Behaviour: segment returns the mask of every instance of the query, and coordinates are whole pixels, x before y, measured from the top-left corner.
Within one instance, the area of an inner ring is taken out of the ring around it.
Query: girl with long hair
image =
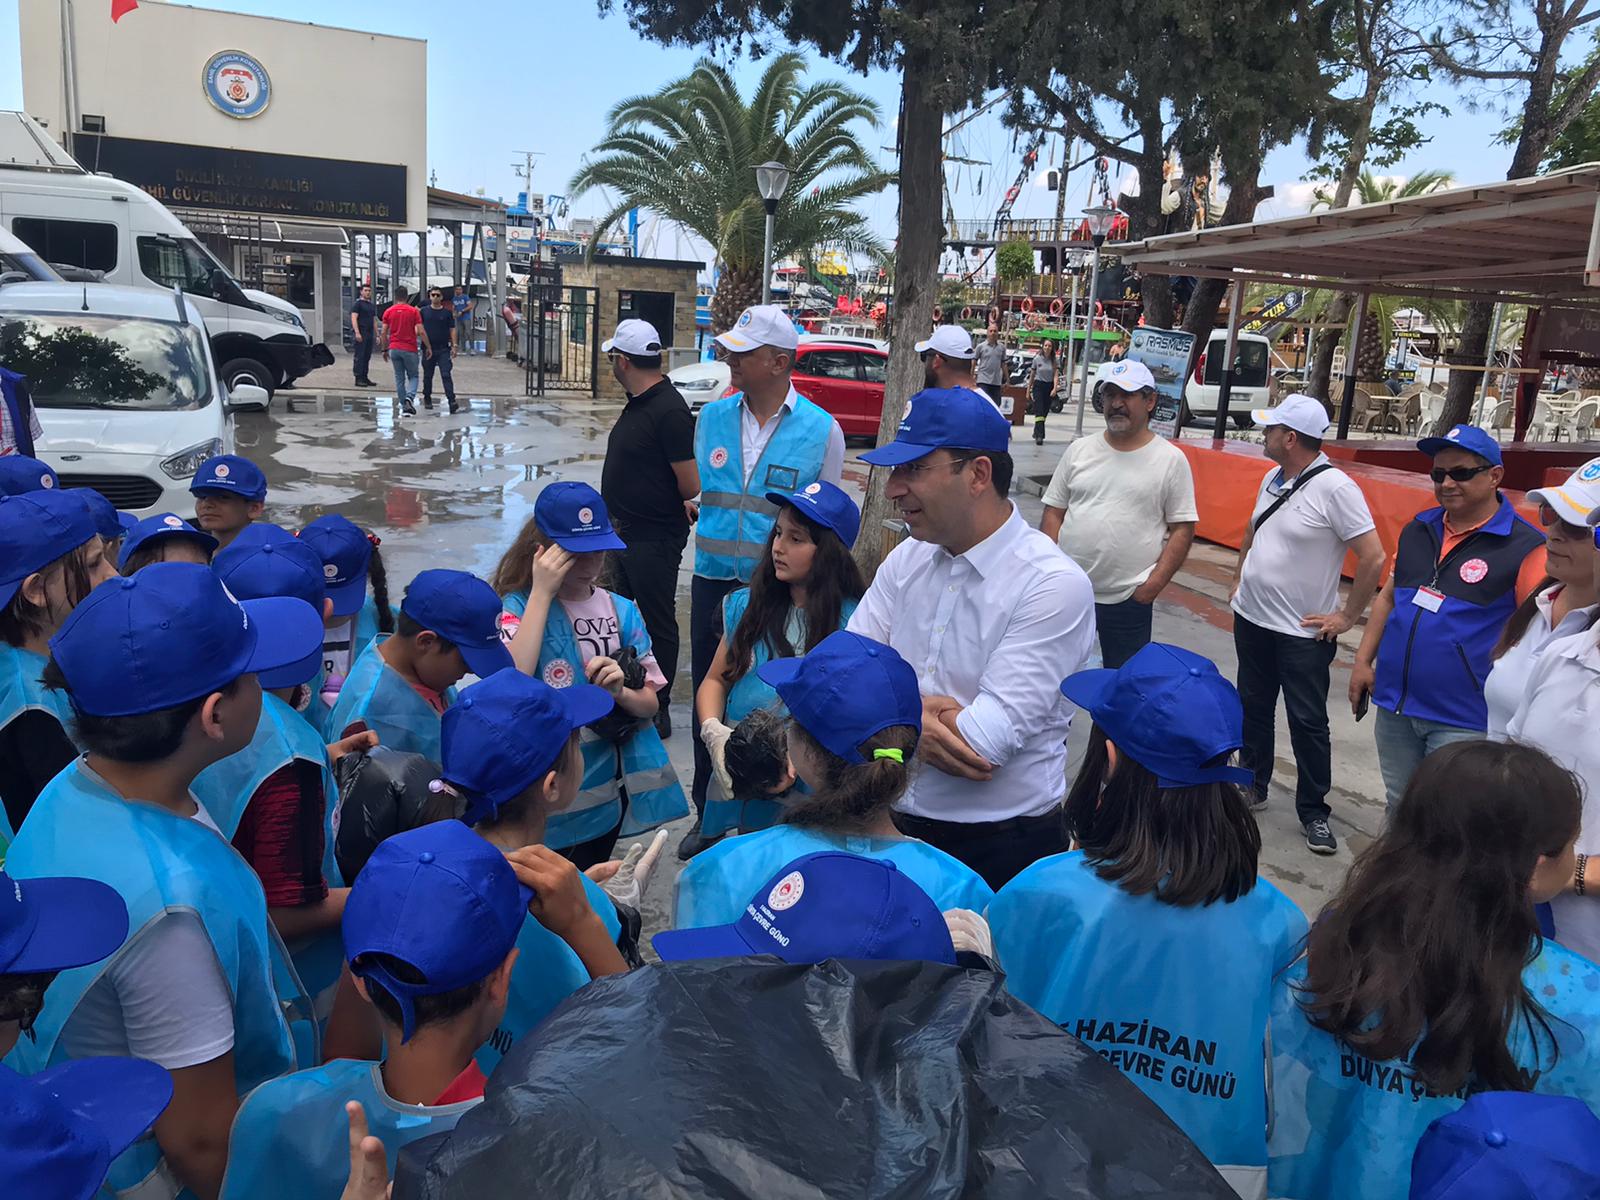
[[[1144,646],[1120,668],[1082,671],[1066,679],[1061,691],[1094,718],[1084,762],[1067,798],[1063,817],[1077,848],[1036,861],[1002,888],[987,911],[996,952],[1011,991],[1120,1067],[1195,1143],[1243,1197],[1265,1196],[1267,1149],[1264,1042],[1275,974],[1293,961],[1307,922],[1289,898],[1257,874],[1261,837],[1248,806],[1249,771],[1228,764],[1243,742],[1243,709],[1236,691],[1209,660],[1176,647],[1157,643]]]
[[[1343,886],[1309,932],[1305,954],[1275,991],[1271,1024],[1273,1108],[1269,1179],[1272,1194],[1308,1200],[1405,1195],[1414,1149],[1429,1123],[1480,1091],[1538,1091],[1600,1103],[1600,967],[1541,937],[1534,906],[1561,892],[1572,878],[1582,802],[1576,778],[1538,749],[1474,739],[1446,746],[1425,757],[1378,838],[1359,855]]]
[[[715,770],[702,815],[701,834],[710,840],[733,830],[744,832],[771,827],[779,817],[782,804],[772,796],[735,796],[725,760],[726,746],[735,726],[756,709],[782,710],[776,691],[758,674],[763,663],[807,653],[832,633],[844,628],[866,588],[850,552],[859,530],[860,510],[836,485],[819,481],[792,495],[770,491],[765,498],[780,509],[749,587],[731,592],[722,603],[723,636],[711,666],[695,697],[695,717]]]
[[[1034,439],[1037,445],[1044,444],[1046,420],[1050,412],[1057,374],[1056,345],[1053,339],[1045,339],[1036,352],[1030,366],[1030,396],[1029,413],[1035,418]]]
[[[333,601],[331,612],[326,618],[321,682],[313,708],[315,721],[334,703],[353,662],[378,636],[396,631],[395,613],[391,604],[380,539],[339,514],[325,514],[303,527],[296,535],[323,559],[328,600]]]

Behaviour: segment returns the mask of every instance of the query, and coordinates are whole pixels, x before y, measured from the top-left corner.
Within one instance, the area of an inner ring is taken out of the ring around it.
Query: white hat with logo
[[[958,325],[940,324],[928,339],[915,344],[916,353],[921,354],[931,350],[947,358],[966,360],[975,359],[975,352],[971,335],[966,329]]]
[[[1300,393],[1291,393],[1273,408],[1252,411],[1251,416],[1257,426],[1279,425],[1312,438],[1320,439],[1324,437],[1331,422],[1327,410],[1316,398]]]
[[[1600,458],[1593,458],[1581,465],[1560,486],[1548,486],[1528,491],[1526,495],[1528,502],[1547,504],[1560,519],[1568,524],[1579,526],[1600,524]]]
[[[783,309],[775,305],[756,305],[745,309],[732,327],[716,337],[716,341],[727,349],[737,352],[749,351],[764,345],[791,351],[798,347],[798,334],[793,323]]]
[[[602,343],[601,349],[603,353],[618,352],[629,355],[647,357],[660,354],[662,349],[660,337],[654,326],[648,322],[640,319],[626,319],[619,323],[611,339]]]
[[[1149,368],[1139,360],[1123,359],[1102,365],[1099,369],[1096,378],[1096,385],[1110,385],[1129,393],[1147,389],[1155,390],[1155,380]]]

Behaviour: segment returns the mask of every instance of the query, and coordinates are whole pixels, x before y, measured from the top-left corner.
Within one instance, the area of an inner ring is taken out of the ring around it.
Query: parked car
[[[1229,403],[1229,416],[1237,428],[1249,428],[1252,424],[1249,411],[1268,407],[1270,399],[1271,344],[1265,336],[1241,331],[1237,336],[1234,376]],[[1217,411],[1226,346],[1227,330],[1217,329],[1212,331],[1205,348],[1199,357],[1183,394],[1190,417],[1205,422],[1213,421]]]
[[[58,282],[63,278],[24,243],[0,227],[0,286],[21,282]]]
[[[667,376],[684,397],[692,411],[697,412],[707,403],[726,394],[729,388],[730,372],[728,365],[721,361],[691,363],[670,371]]]
[[[199,305],[179,293],[112,285],[88,286],[60,283],[19,283],[0,288],[0,361],[27,377],[44,435],[36,441],[36,454],[56,469],[65,487],[94,487],[118,508],[137,513],[193,511],[188,485],[202,463],[212,456],[234,452],[232,411],[244,405],[266,406],[265,390],[243,383],[228,391],[219,377]]]
[[[885,389],[888,352],[886,345],[863,339],[831,339],[810,335],[800,338],[792,380],[795,390],[834,415],[846,437],[877,437]],[[668,376],[696,413],[710,400],[731,394],[729,367],[724,362],[696,363],[673,370]]]

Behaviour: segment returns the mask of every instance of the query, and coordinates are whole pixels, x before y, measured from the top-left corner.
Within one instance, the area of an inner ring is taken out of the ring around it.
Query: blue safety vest
[[[776,824],[785,806],[778,800],[767,796],[731,798],[724,794],[721,783],[714,778],[710,782],[702,816],[702,833],[710,838],[731,831],[750,832],[768,828]],[[773,647],[763,638],[753,648],[750,669],[729,689],[724,720],[729,726],[735,726],[753,711],[762,707],[787,717],[787,709],[773,688],[759,677],[756,669],[773,658]],[[750,590],[742,587],[723,599],[723,642],[731,645],[735,631],[748,609]],[[804,610],[791,609],[785,631],[792,647],[802,650],[806,639]],[[854,599],[846,599],[841,606],[840,629],[844,629],[859,603]],[[806,792],[805,784],[796,782],[796,791]]]
[[[15,877],[81,876],[106,882],[122,896],[129,912],[130,946],[145,928],[166,912],[192,912],[201,919],[233,996],[235,1078],[239,1095],[296,1068],[298,1043],[317,1061],[316,1030],[308,1018],[311,1006],[267,917],[265,899],[258,877],[225,839],[199,822],[149,804],[124,800],[79,759],[59,774],[42,793],[8,854],[7,870]],[[62,1032],[87,991],[126,948],[107,960],[62,972],[50,986],[32,1040],[22,1038],[6,1062],[28,1075],[66,1060]],[[116,1191],[126,1190],[148,1179],[160,1180],[166,1169],[153,1136],[145,1136],[113,1163],[109,1182]]]
[[[1265,1038],[1273,977],[1292,962],[1308,925],[1296,905],[1264,878],[1234,902],[1182,908],[1147,895],[1134,895],[1099,877],[1084,852],[1074,851],[1037,861],[1004,885],[989,908],[988,919],[1008,989],[1118,1067],[1182,1129],[1243,1196],[1264,1196],[1266,1156]]]
[[[1430,1123],[1462,1106],[1470,1089],[1447,1095],[1432,1094],[1399,1059],[1377,1063],[1309,1022],[1299,1006],[1293,985],[1304,982],[1303,962],[1282,979],[1274,993],[1271,1020],[1273,1125],[1270,1142],[1269,1183],[1272,1196],[1308,1200],[1407,1196],[1414,1149]],[[1527,990],[1548,1013],[1557,1056],[1544,1038],[1536,1047],[1520,1024],[1514,1028],[1510,1045],[1515,1060],[1531,1073],[1531,1091],[1575,1097],[1600,1111],[1600,967],[1548,941],[1522,975]]]
[[[615,827],[622,812],[622,791],[626,788],[628,804],[620,835],[628,837],[688,814],[688,802],[666,750],[652,723],[643,722],[620,751],[613,743],[584,728],[579,736],[585,771],[579,793],[569,808],[550,816],[544,843],[553,849],[563,849],[600,837]],[[583,657],[572,624],[563,606],[556,600],[549,608],[538,664],[539,677],[552,688],[566,687],[585,679]],[[642,618],[632,601],[608,592],[616,612],[621,645],[635,647],[641,658],[651,652],[651,642]],[[503,597],[504,610],[520,618],[525,611],[527,592],[519,591]]]
[[[394,1100],[385,1090],[379,1062],[342,1059],[264,1083],[247,1097],[234,1119],[221,1195],[226,1200],[309,1200],[338,1197],[349,1175],[350,1159],[345,1103],[358,1100],[365,1110],[369,1132],[384,1144],[391,1178],[400,1148],[424,1137],[453,1129],[461,1115],[481,1102],[481,1097],[441,1106],[413,1105]]]
[[[794,408],[782,407],[772,419],[778,423],[747,480],[742,448],[742,392],[707,404],[698,415],[695,434],[696,457],[702,488],[696,532],[694,574],[703,578],[749,580],[761,558],[779,508],[764,498],[768,490],[791,494],[820,479],[834,419],[824,410],[796,393]]]
[[[56,718],[65,732],[70,730],[73,713],[66,693],[45,688],[39,678],[48,660],[31,651],[0,642],[0,730],[7,726],[23,712],[33,710],[44,712]],[[0,851],[15,835],[4,806],[0,804]]]
[[[543,1021],[564,999],[591,981],[586,969],[568,944],[530,915],[526,917],[515,944],[520,953],[513,967],[506,1009],[494,1033],[475,1055],[483,1072],[490,1074],[513,1045]],[[615,905],[599,885],[580,875],[592,908],[599,915],[613,941],[620,935],[621,928]]]
[[[441,735],[440,716],[416,690],[384,661],[377,649],[390,634],[377,637],[358,654],[323,727],[324,740],[330,744],[342,738],[344,728],[359,720],[379,735],[380,743],[391,749],[418,754],[436,763],[441,759]],[[452,687],[443,696],[447,706],[456,702],[457,690]]]
[[[324,833],[323,876],[330,888],[344,886],[334,853],[336,831],[334,821],[338,803],[337,787],[327,760],[326,745],[320,731],[278,697],[264,691],[260,718],[253,741],[242,751],[207,768],[194,781],[193,792],[226,837],[234,838],[249,802],[267,778],[296,760],[312,763],[320,772],[324,799]],[[326,1024],[344,962],[341,934],[337,926],[291,944],[289,948],[299,975],[315,1001],[319,1023]]]
[[[851,835],[798,826],[783,825],[726,839],[693,858],[677,877],[673,928],[700,928],[733,923],[743,914],[750,899],[786,865],[803,856],[817,852],[839,851],[889,861],[927,893],[941,911],[959,907],[982,913],[995,895],[985,881],[960,861],[933,846],[914,839]]]

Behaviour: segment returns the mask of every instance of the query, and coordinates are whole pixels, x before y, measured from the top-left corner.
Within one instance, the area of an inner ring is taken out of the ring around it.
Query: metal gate
[[[597,396],[601,335],[598,325],[598,287],[558,286],[531,287],[521,335],[526,377],[525,394],[543,396],[549,391],[578,391]]]

